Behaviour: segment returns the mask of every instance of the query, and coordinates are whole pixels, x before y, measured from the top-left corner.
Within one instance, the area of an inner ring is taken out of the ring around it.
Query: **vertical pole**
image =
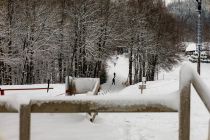
[[[208,134],[208,140],[210,140],[210,121],[209,119],[209,123]]]
[[[129,64],[129,84],[132,85],[132,70],[133,64],[132,66],[133,60],[133,47],[131,45],[130,50]],[[134,44],[130,44],[132,45]]]
[[[197,0],[198,6],[198,14],[197,29],[197,44],[198,56],[197,71],[200,76],[200,70],[201,72],[200,67],[201,63],[200,65],[201,60],[199,59],[201,59],[200,56],[202,54],[200,54],[202,46],[202,39],[201,35],[202,37],[201,30],[201,10],[202,12],[201,8],[202,4],[201,6],[201,0]]]
[[[66,95],[69,95],[69,92],[70,88],[69,90],[70,86],[70,79],[68,75],[67,76],[65,79],[65,85]]]
[[[143,82],[142,80],[141,92],[142,95],[143,93]]]
[[[48,79],[48,83],[47,92],[48,93],[50,85],[50,79]]]
[[[180,94],[180,102],[179,119],[179,140],[190,140],[190,87],[191,83],[189,82],[186,86],[181,89]]]
[[[198,56],[197,71],[200,76],[200,57],[201,53],[200,55],[202,45],[201,44],[201,16],[199,12],[198,19],[198,23],[197,27],[198,25],[197,29],[198,27],[197,31],[198,29],[197,34],[197,44]]]
[[[30,105],[21,105],[20,110],[20,120],[19,124],[20,122],[19,127],[20,125],[19,132],[19,140],[30,140],[30,122],[31,118]]]
[[[0,96],[4,95],[4,90],[0,88]]]
[[[157,67],[157,81],[158,79],[158,75],[159,73],[158,68],[158,64]]]

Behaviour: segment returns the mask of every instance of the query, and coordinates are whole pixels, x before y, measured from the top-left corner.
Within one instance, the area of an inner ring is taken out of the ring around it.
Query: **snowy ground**
[[[94,123],[89,122],[85,113],[81,114],[58,114],[53,113],[49,114],[32,114],[32,140],[85,140],[89,139],[94,140],[170,140],[178,140],[178,113],[100,113],[96,118]],[[121,83],[127,80],[128,72],[128,59],[122,55],[117,59],[114,57],[108,61],[108,82],[102,86],[101,96],[109,95],[129,97],[134,97],[140,98],[144,96],[153,95],[166,94],[178,91],[178,83],[180,66],[177,66],[171,73],[161,72],[158,77],[159,80],[152,82],[147,82],[147,88],[142,96],[138,88],[138,84],[125,88]],[[193,89],[192,97],[191,140],[206,140],[207,136],[209,115],[202,103]],[[18,140],[18,114],[6,114],[0,113],[0,140]],[[6,92],[6,96],[17,98],[30,97],[57,96],[61,93],[64,93],[64,85],[52,85],[54,89],[48,93],[44,91],[22,92],[24,91],[14,92]],[[201,64],[201,76],[209,87],[210,79],[208,72],[210,68],[210,64]],[[113,72],[116,72],[116,86],[111,86],[111,80],[113,77]],[[46,87],[46,85],[35,85],[38,86]],[[114,62],[116,62],[116,66],[114,66]],[[8,87],[12,88],[15,86],[10,86]],[[192,65],[196,68],[195,64]]]

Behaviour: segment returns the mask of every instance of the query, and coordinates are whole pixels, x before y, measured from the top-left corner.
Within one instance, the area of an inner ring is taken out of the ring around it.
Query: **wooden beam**
[[[19,136],[19,140],[30,140],[30,128],[31,118],[30,105],[21,105],[20,110],[20,118],[18,119],[20,119],[19,123],[20,121],[19,128],[20,126],[19,130],[19,134],[20,132]]]
[[[183,88],[182,89],[180,95],[180,103],[179,120],[179,140],[190,140],[190,88],[191,83],[190,82]]]
[[[18,113],[18,110],[17,110],[13,108],[9,108],[6,104],[1,102],[0,105],[0,113]]]
[[[35,104],[31,103],[31,112],[34,113],[71,113],[90,112],[177,112],[177,110],[160,104],[147,104],[149,105],[141,104],[125,105],[121,105],[116,103],[112,105],[103,104],[98,102],[90,101],[85,101],[79,102],[73,101],[50,101],[41,103],[40,100],[38,104],[34,103]],[[31,102],[35,102],[37,101],[33,101]]]
[[[9,89],[0,89],[6,91],[10,91],[23,90],[41,90],[54,89],[51,87],[49,88],[18,88],[14,89],[16,88],[11,89],[13,88]]]
[[[210,140],[210,121],[209,119],[209,123],[208,132],[208,140]]]

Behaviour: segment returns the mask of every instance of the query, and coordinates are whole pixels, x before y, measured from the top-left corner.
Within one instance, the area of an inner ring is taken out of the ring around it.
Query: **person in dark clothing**
[[[112,85],[115,85],[115,76],[112,80]]]
[[[116,77],[116,73],[114,71],[114,79]]]

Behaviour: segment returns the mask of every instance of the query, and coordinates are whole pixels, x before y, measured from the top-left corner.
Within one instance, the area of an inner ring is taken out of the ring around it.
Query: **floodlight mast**
[[[196,0],[198,4],[198,8],[197,6],[198,10],[198,14],[197,29],[197,46],[198,56],[197,67],[197,71],[199,75],[201,70],[200,69],[201,55],[202,41],[201,26],[201,18],[202,4],[202,0]]]

